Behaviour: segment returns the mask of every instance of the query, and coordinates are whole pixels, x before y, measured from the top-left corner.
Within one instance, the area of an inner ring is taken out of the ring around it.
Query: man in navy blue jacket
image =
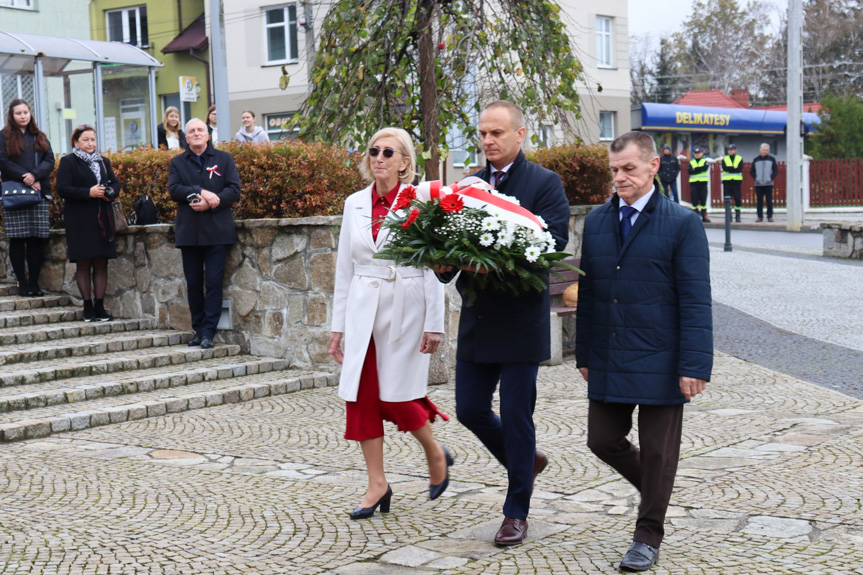
[[[175,245],[181,250],[194,336],[188,343],[191,347],[199,344],[203,350],[213,348],[213,339],[221,312],[224,272],[227,253],[237,236],[231,205],[240,200],[240,181],[238,171],[231,155],[210,146],[207,126],[200,119],[192,119],[186,125],[186,136],[188,147],[185,152],[171,159],[168,184],[170,196],[177,204],[175,227]]]
[[[660,195],[655,178],[660,164],[652,138],[644,132],[628,132],[611,143],[609,157],[615,192],[610,201],[587,215],[583,236],[581,266],[586,275],[579,280],[576,345],[577,366],[589,386],[588,447],[600,458],[640,490],[641,498],[632,545],[619,566],[622,571],[646,571],[655,564],[664,532],[664,522],[679,458],[684,404],[705,389],[713,364],[712,316],[708,243],[699,216]],[[626,440],[637,404],[640,450]]]
[[[548,458],[536,448],[533,414],[536,400],[536,380],[539,363],[550,357],[550,303],[548,290],[527,292],[517,296],[490,288],[478,290],[475,302],[468,306],[464,294],[468,271],[463,271],[456,285],[463,297],[458,335],[456,374],[456,411],[459,421],[474,433],[507,470],[509,485],[503,509],[505,519],[494,540],[498,546],[515,545],[523,541],[527,532],[527,519],[534,479],[547,466]],[[555,240],[557,250],[564,249],[568,239],[570,208],[559,175],[527,160],[521,149],[526,133],[522,111],[509,101],[497,101],[485,106],[478,123],[481,145],[488,162],[485,168],[474,175],[494,185],[501,193],[516,197],[522,207],[543,218]],[[499,384],[500,392],[500,417],[492,411],[492,397]],[[450,281],[455,273],[440,274],[441,281]]]

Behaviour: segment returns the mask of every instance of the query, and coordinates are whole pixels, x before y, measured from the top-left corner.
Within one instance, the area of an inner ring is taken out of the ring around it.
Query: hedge
[[[357,167],[362,155],[331,146],[293,141],[269,146],[254,146],[222,142],[220,149],[230,152],[236,161],[242,185],[241,201],[233,207],[236,219],[284,218],[339,214],[348,195],[366,185]],[[568,145],[528,152],[530,159],[560,174],[569,200],[571,204],[604,203],[610,192],[610,179],[605,145],[588,146]],[[137,199],[146,193],[152,197],[159,211],[161,222],[172,222],[175,216],[175,204],[169,197],[167,186],[170,160],[179,152],[153,149],[148,147],[125,153],[107,153],[108,157],[123,188],[121,198],[125,211],[130,214]],[[56,192],[52,209],[52,227],[63,228],[62,202]],[[52,187],[56,190],[56,171],[51,175]]]
[[[572,144],[531,151],[527,155],[530,160],[560,175],[570,205],[599,204],[604,203],[611,193],[611,176],[609,168],[607,147],[601,144],[587,146]]]

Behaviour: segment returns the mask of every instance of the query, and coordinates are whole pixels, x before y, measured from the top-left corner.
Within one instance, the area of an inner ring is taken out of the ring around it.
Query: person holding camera
[[[195,334],[188,344],[206,349],[213,348],[213,340],[221,312],[224,274],[226,258],[229,247],[236,242],[237,235],[231,206],[240,199],[240,179],[233,157],[227,152],[215,149],[211,144],[207,126],[201,119],[193,118],[186,125],[187,150],[171,159],[168,184],[170,196],[177,204],[175,227],[175,244],[181,251],[192,324]]]
[[[71,139],[73,151],[60,160],[56,180],[58,193],[65,201],[64,213],[66,233],[67,255],[70,262],[76,263],[76,281],[84,303],[83,319],[87,322],[95,321],[109,321],[114,318],[104,308],[104,300],[107,284],[107,272],[108,260],[117,257],[114,238],[114,222],[111,202],[119,196],[120,186],[113,171],[109,160],[101,156],[98,150],[95,129],[89,125],[81,125],[74,130]]]

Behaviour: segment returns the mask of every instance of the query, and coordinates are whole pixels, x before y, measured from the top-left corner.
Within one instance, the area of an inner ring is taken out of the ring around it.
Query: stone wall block
[[[336,240],[338,232],[338,228],[331,228],[327,229],[313,229],[311,233],[311,250],[331,250],[336,248]]]
[[[273,262],[279,262],[289,258],[305,250],[309,240],[304,235],[294,234],[288,235],[279,235],[274,241],[270,250]]]
[[[308,297],[305,324],[312,326],[320,326],[327,323],[327,298],[320,294],[313,294]]]
[[[227,284],[240,290],[259,292],[261,285],[261,278],[259,272],[255,268],[251,260],[246,259],[234,273],[227,277]]]
[[[249,290],[245,290],[237,286],[230,286],[224,293],[226,297],[231,297],[233,301],[233,307],[235,314],[241,318],[246,318],[256,308],[258,300],[257,292]]]
[[[285,313],[278,311],[266,311],[264,318],[264,324],[263,335],[267,337],[281,338],[285,323]]]
[[[288,290],[277,283],[272,281],[264,281],[261,286],[259,301],[259,306],[264,309],[287,309],[288,305],[288,298],[289,294]]]
[[[305,258],[299,255],[281,264],[277,265],[273,270],[273,279],[279,283],[289,288],[297,290],[307,290],[309,286],[309,279],[306,272],[305,265]]]
[[[334,287],[334,272],[336,260],[336,252],[326,252],[312,255],[310,259],[310,273],[313,291],[322,292],[332,292]]]
[[[109,262],[108,269],[108,276],[107,293],[112,295],[122,290],[131,288],[136,285],[135,277],[134,273],[135,269],[130,257],[125,257],[121,256]]]

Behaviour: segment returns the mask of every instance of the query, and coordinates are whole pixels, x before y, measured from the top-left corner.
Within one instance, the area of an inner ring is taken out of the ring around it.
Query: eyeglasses
[[[401,153],[391,148],[386,148],[382,150],[377,147],[373,147],[368,150],[368,152],[371,157],[377,157],[381,152],[385,158],[392,158],[395,153]]]

